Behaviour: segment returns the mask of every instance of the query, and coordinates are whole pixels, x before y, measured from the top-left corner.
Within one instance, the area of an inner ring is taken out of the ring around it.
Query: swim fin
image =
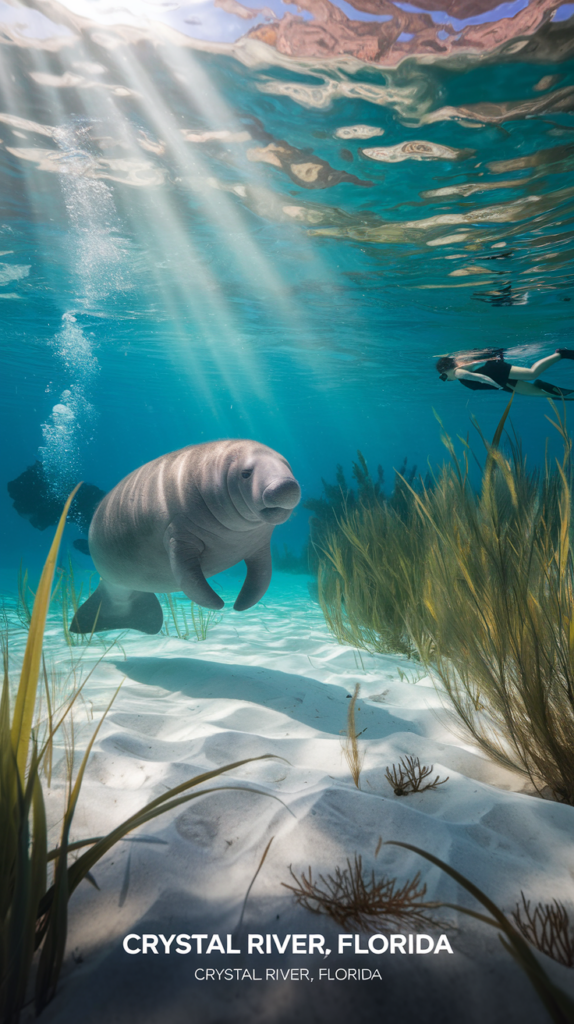
[[[538,379],[532,382],[542,390],[547,393],[549,397],[559,398],[563,398],[566,400],[574,400],[574,399],[570,399],[566,396],[574,395],[574,389],[565,389]]]

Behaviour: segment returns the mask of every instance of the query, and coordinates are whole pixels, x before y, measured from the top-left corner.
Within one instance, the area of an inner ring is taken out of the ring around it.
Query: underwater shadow
[[[347,694],[342,687],[320,683],[308,677],[265,667],[213,662],[192,658],[128,657],[125,661],[119,659],[113,662],[122,675],[135,682],[158,686],[171,692],[180,692],[190,699],[212,699],[244,701],[278,712],[317,731],[329,733],[338,737],[346,725],[348,706]],[[385,708],[369,704],[363,711],[364,725],[368,728],[368,740],[381,739],[396,733],[408,731],[420,736],[421,731],[416,722],[395,715]],[[362,699],[368,699],[366,692]]]

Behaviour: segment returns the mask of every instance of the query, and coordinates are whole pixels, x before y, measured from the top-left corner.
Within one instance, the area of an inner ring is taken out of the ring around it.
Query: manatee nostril
[[[301,496],[301,489],[295,478],[289,477],[274,482],[267,487],[263,493],[262,498],[266,508],[278,508],[293,509],[298,503]]]

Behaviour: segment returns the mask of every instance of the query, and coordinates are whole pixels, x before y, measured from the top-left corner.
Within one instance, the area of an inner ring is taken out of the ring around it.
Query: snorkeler
[[[475,390],[500,390],[532,397],[546,397],[561,398],[568,401],[574,400],[574,390],[561,388],[538,379],[539,375],[561,359],[574,360],[574,349],[558,348],[555,353],[539,360],[530,367],[518,367],[504,360],[504,349],[486,348],[466,351],[440,357],[436,364],[441,381],[457,380],[466,387]]]

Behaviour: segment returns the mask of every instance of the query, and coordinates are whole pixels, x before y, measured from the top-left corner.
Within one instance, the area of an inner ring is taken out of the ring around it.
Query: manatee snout
[[[299,503],[301,496],[301,490],[299,485],[293,477],[287,477],[274,482],[267,486],[263,493],[262,498],[266,509],[278,508],[291,510]]]

